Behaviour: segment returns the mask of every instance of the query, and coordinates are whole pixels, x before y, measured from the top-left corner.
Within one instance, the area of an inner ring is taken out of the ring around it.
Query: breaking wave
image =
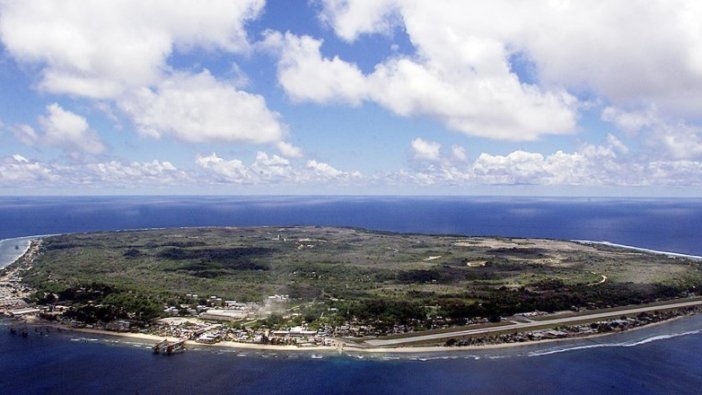
[[[685,336],[700,334],[701,330],[693,330],[679,333],[653,336],[645,339],[633,342],[609,343],[594,344],[570,347],[558,349],[533,352],[528,353],[528,357],[543,356],[573,351],[574,351],[598,348],[625,347],[634,347],[653,342]]]

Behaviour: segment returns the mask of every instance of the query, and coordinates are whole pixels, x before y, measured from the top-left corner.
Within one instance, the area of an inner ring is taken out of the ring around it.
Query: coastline
[[[590,341],[594,339],[616,336],[665,325],[681,319],[694,316],[694,314],[676,316],[668,319],[620,331],[565,338],[520,342],[462,346],[423,346],[387,347],[373,347],[367,348],[351,346],[345,343],[343,347],[318,346],[306,347],[299,347],[291,345],[271,345],[225,341],[213,344],[201,343],[190,340],[185,341],[185,345],[189,347],[218,348],[241,350],[294,352],[300,353],[309,352],[318,352],[340,354],[412,354],[445,353],[449,354],[468,351],[503,350],[532,346],[561,343],[565,344],[580,341]],[[177,341],[179,338],[149,334],[126,332],[116,332],[98,329],[84,328],[76,328],[39,320],[23,321],[29,327],[47,327],[70,333],[78,333],[142,341],[146,345],[152,345],[165,339],[169,341]]]
[[[613,247],[654,254],[668,256],[668,257],[685,258],[693,260],[702,261],[702,256],[692,255],[673,252],[650,249],[646,248],[627,245],[614,243],[607,241],[578,240],[571,240],[572,242],[589,245],[601,245]]]
[[[538,345],[550,343],[567,342],[578,340],[587,340],[612,335],[620,334],[661,325],[687,316],[683,315],[620,331],[562,338],[520,342],[459,346],[404,346],[390,347],[386,346],[366,347],[344,342],[339,346],[318,346],[300,347],[292,345],[271,345],[225,341],[213,344],[201,343],[190,340],[186,341],[186,345],[200,347],[222,347],[226,348],[271,351],[284,351],[303,352],[316,351],[320,352],[381,353],[394,353],[398,354],[411,353],[437,353],[460,351],[474,351],[496,349],[505,349],[517,347]],[[85,333],[106,336],[120,337],[151,342],[157,342],[166,339],[173,341],[178,339],[171,337],[165,337],[153,334],[118,332],[87,328],[76,328],[44,322],[24,322],[28,325],[59,328],[68,332]],[[572,240],[572,242],[588,244],[598,244],[629,249],[637,251],[702,260],[702,257],[648,249],[623,245],[602,241]],[[49,235],[38,235],[6,239],[0,240],[0,242],[19,240],[26,240],[30,241],[23,252],[12,261],[0,269],[10,265],[23,257],[31,248],[31,241],[38,240]]]
[[[21,237],[4,239],[0,240],[0,250],[4,244],[17,245],[18,242],[25,242],[26,244],[22,250],[16,250],[14,254],[10,254],[13,258],[6,261],[0,261],[0,270],[13,264],[23,256],[29,251],[31,245],[31,241],[38,239],[43,236],[24,236],[26,237]]]

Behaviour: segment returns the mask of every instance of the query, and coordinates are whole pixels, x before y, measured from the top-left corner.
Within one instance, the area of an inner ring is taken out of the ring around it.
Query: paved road
[[[396,346],[409,343],[444,339],[448,338],[479,334],[488,334],[505,330],[517,330],[521,331],[546,325],[551,325],[555,326],[568,323],[586,320],[596,320],[653,311],[702,305],[702,300],[679,302],[661,305],[642,307],[616,311],[597,313],[536,321],[525,323],[515,323],[511,325],[465,330],[460,330],[444,333],[421,335],[411,337],[392,339],[380,339],[366,340],[366,344],[377,347],[388,346]]]

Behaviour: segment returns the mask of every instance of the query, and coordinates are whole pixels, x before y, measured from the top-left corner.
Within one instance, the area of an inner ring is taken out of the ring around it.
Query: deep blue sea
[[[268,353],[196,350],[170,357],[153,356],[143,344],[63,333],[23,338],[11,335],[0,324],[0,394],[49,393],[71,394],[94,393],[175,393],[292,393],[315,394],[342,393],[435,393],[446,394],[485,393],[657,393],[699,393],[702,383],[702,315],[663,325],[607,337],[494,351],[456,352],[440,355],[388,355],[364,356],[325,354],[318,360],[308,353]],[[305,225],[336,225],[405,232],[541,237],[603,241],[702,256],[702,201],[685,199],[635,199],[440,197],[48,197],[0,197],[0,239],[41,234],[161,227],[204,226]]]

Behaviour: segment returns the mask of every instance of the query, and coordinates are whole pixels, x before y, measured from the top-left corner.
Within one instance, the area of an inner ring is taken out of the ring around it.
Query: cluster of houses
[[[159,320],[155,327],[151,329],[151,333],[166,337],[173,337],[190,340],[206,344],[212,344],[222,342],[230,342],[264,344],[307,346],[336,346],[336,342],[326,330],[312,330],[303,326],[290,327],[286,329],[274,330],[266,328],[257,329],[249,328],[236,328],[222,324],[215,324],[199,318],[171,317]]]
[[[494,344],[524,342],[579,337],[597,334],[621,331],[673,318],[680,315],[681,311],[672,310],[647,313],[642,313],[636,316],[629,316],[589,323],[563,326],[557,328],[536,330],[526,332],[510,333],[498,335],[494,335],[478,336],[460,339],[449,339],[446,344],[449,346],[460,346]],[[691,308],[686,312],[691,313],[696,308]]]
[[[257,318],[262,308],[259,304],[250,302],[246,303],[239,302],[232,300],[223,300],[223,298],[213,295],[203,301],[197,294],[186,294],[186,298],[192,301],[198,301],[199,304],[194,305],[194,303],[186,304],[181,304],[178,306],[166,306],[163,311],[168,316],[180,316],[185,315],[194,316],[198,316],[204,319],[219,321],[230,321],[253,320]],[[288,295],[274,295],[269,297],[278,300],[283,300],[287,301]]]
[[[4,282],[0,282],[0,310],[11,310],[21,308],[26,306],[26,303],[20,295],[20,290],[12,283],[2,281]]]
[[[21,273],[38,253],[38,242],[33,242],[28,250],[15,264],[0,271],[0,312],[4,312],[7,315],[14,316],[26,314],[20,311],[28,307],[24,299],[32,290],[28,287],[22,284]]]
[[[245,303],[232,300],[223,300],[215,295],[206,298],[207,304],[202,304],[202,299],[196,294],[186,294],[186,298],[201,303],[194,306],[186,303],[179,306],[169,306],[164,309],[164,313],[172,316],[158,321],[155,327],[150,328],[150,333],[168,337],[174,337],[191,340],[207,344],[212,344],[226,341],[244,343],[309,346],[335,346],[336,342],[331,338],[339,334],[330,328],[319,330],[312,330],[303,326],[294,326],[284,329],[256,328],[246,325],[255,323],[257,319],[265,317],[270,311],[266,307],[256,303]],[[289,295],[276,294],[267,297],[265,306],[289,303]],[[235,322],[242,324],[237,327],[225,324]],[[186,317],[181,316],[184,311],[190,314]],[[357,334],[359,327],[354,327]]]

